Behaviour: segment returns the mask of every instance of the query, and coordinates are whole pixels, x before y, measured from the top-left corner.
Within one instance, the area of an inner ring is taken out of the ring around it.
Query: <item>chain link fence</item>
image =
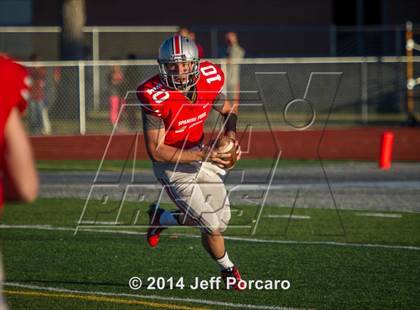
[[[147,59],[154,58],[161,42],[166,38],[178,30],[178,26],[154,26],[152,27],[141,26],[137,27],[84,27],[84,54],[85,60],[97,60],[128,59],[131,54],[141,59]],[[19,59],[26,60],[30,58],[30,55],[35,53],[39,56],[41,60],[54,61],[60,60],[60,45],[61,27],[0,27],[0,51],[14,56]]]
[[[284,112],[285,104],[295,99],[308,97],[316,110],[317,119],[329,119],[329,125],[336,126],[363,124],[400,124],[406,120],[406,88],[405,63],[402,58],[352,58],[336,59],[332,58],[280,59],[243,59],[240,63],[240,105],[241,121],[256,127],[264,126],[268,116],[275,127],[284,126]],[[158,72],[158,68],[155,60],[135,60],[131,61],[110,61],[94,62],[90,61],[68,62],[30,62],[24,63],[30,70],[35,85],[30,106],[25,119],[30,135],[51,134],[55,135],[76,134],[110,133],[116,123],[121,107],[125,104],[131,105],[122,112],[118,126],[118,132],[134,132],[141,129],[141,115],[135,91],[140,83]],[[94,78],[95,69],[99,72],[98,104],[95,105]],[[298,118],[308,113],[307,108],[293,109],[291,117]],[[223,58],[215,61],[225,70],[227,65]],[[415,70],[420,71],[420,59],[416,58],[414,64]],[[334,81],[322,76],[336,74]],[[414,112],[419,113],[420,104],[416,104]],[[43,74],[38,73],[43,70]]]

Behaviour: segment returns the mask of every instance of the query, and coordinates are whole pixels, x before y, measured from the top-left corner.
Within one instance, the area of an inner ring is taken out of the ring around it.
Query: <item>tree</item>
[[[83,29],[86,20],[85,7],[85,0],[62,0],[61,5],[61,23],[62,27],[61,38],[61,56],[62,60],[76,60],[83,59],[84,42],[83,37]]]
[[[84,52],[83,28],[85,24],[86,17],[85,10],[85,0],[61,0],[61,27],[62,25],[60,50],[62,60],[80,60],[84,58],[83,52]],[[66,100],[63,102],[58,102],[52,107],[51,114],[57,119],[77,120],[79,116],[79,90],[78,67],[63,67],[61,70],[61,77],[58,89],[58,97]]]

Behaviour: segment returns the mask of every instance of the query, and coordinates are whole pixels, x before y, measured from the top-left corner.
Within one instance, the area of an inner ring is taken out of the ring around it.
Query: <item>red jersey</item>
[[[151,114],[162,119],[165,127],[166,134],[164,144],[180,148],[190,148],[198,145],[202,140],[204,128],[204,123],[207,118],[215,100],[222,90],[224,83],[224,75],[221,69],[216,65],[208,61],[204,61],[199,65],[200,76],[196,86],[196,99],[194,103],[189,100],[182,92],[170,89],[160,82],[159,75],[154,76],[139,86],[137,90],[137,94],[145,113]]]
[[[8,117],[13,108],[17,107],[20,112],[24,111],[27,105],[27,101],[29,94],[28,86],[29,82],[28,73],[26,69],[6,56],[0,54],[0,170],[1,174],[0,183],[0,209],[2,208],[4,200],[3,183],[3,174],[5,166],[4,158],[5,144],[5,137],[4,132]]]

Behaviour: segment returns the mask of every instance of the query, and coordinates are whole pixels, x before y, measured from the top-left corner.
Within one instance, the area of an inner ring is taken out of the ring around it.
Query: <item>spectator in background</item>
[[[31,202],[36,198],[38,191],[38,176],[35,167],[34,161],[30,144],[21,121],[21,114],[26,109],[29,96],[28,87],[29,82],[28,73],[25,69],[6,56],[0,54],[0,154],[1,158],[0,163],[0,216],[2,215],[4,201],[19,200],[26,202]],[[8,309],[2,294],[2,286],[4,278],[2,262],[0,257],[0,309]]]
[[[227,53],[226,83],[227,96],[227,100],[232,100],[235,106],[239,103],[240,79],[240,64],[234,63],[243,58],[245,54],[245,50],[239,45],[237,34],[234,32],[228,32],[225,36],[227,47],[226,53]]]
[[[41,66],[32,67],[29,71],[32,81],[32,86],[30,95],[29,116],[29,126],[31,133],[37,134],[41,132],[43,134],[51,134],[51,126],[48,113],[48,109],[45,98],[45,90],[47,71],[45,67]],[[34,62],[39,61],[37,54],[32,54],[29,60]]]
[[[190,32],[188,28],[183,26],[181,27],[180,27],[178,32],[179,34],[180,35],[184,37],[189,38]]]
[[[198,50],[198,55],[200,59],[204,58],[204,50],[202,46],[202,45],[197,42],[196,41],[196,36],[195,32],[190,32],[189,37],[196,45]]]
[[[120,65],[112,65],[109,75],[109,116],[111,124],[115,127],[118,117],[120,107],[123,103],[124,97],[124,91],[122,87],[124,79],[124,74],[122,70]]]
[[[200,59],[203,58],[204,58],[204,50],[201,44],[197,43],[196,40],[196,34],[188,29],[187,27],[180,27],[178,34],[191,40],[196,44],[198,51],[198,55]]]

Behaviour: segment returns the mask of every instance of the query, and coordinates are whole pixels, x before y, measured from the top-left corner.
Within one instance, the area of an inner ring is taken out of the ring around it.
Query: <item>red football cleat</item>
[[[242,279],[238,269],[236,269],[238,268],[234,266],[232,267],[221,271],[221,275],[223,280],[225,284],[226,289],[228,289],[232,288],[236,290],[242,290],[242,289],[239,283]]]
[[[149,208],[148,215],[149,213],[149,218],[150,226],[147,231],[147,240],[148,244],[152,247],[156,247],[159,242],[160,238],[160,235],[163,230],[167,228],[167,227],[162,226],[159,221],[161,215],[164,211],[163,209],[159,208],[157,204],[152,204]]]

